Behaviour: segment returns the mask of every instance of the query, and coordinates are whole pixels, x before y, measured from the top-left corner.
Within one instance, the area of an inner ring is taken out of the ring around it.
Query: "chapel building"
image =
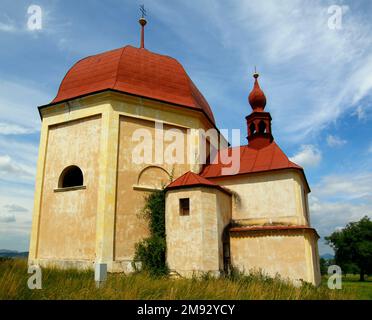
[[[209,140],[207,150],[202,149],[200,130],[218,129],[210,106],[179,62],[171,57],[154,53],[145,48],[144,41],[145,18],[141,18],[141,48],[128,46],[88,57],[79,61],[66,73],[54,101],[38,108],[42,121],[29,258],[29,263],[44,266],[91,268],[97,263],[107,264],[109,272],[132,272],[136,244],[149,234],[146,220],[141,217],[145,196],[151,192],[166,187],[166,228],[167,262],[172,273],[185,277],[208,272],[219,276],[233,267],[245,272],[260,271],[272,276],[278,275],[296,281],[303,281],[318,285],[320,281],[319,258],[317,246],[318,234],[311,226],[308,202],[309,186],[303,169],[289,160],[274,140],[270,113],[266,111],[266,98],[258,83],[258,73],[254,74],[254,85],[249,97],[250,110],[246,118],[248,144],[226,150],[239,155],[239,169],[234,173],[224,170],[227,166],[221,159],[220,143],[212,145]],[[164,130],[175,129],[184,136],[186,154],[182,163],[169,163],[156,161],[156,146],[161,142],[165,149],[171,141],[158,141],[157,126],[160,122]],[[133,138],[142,128],[151,134],[152,163],[136,163],[131,155],[140,142]],[[203,154],[215,148],[216,156],[205,164],[201,160]]]

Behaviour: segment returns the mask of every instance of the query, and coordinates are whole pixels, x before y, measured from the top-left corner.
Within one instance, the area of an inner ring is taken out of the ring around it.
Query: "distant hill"
[[[0,249],[0,258],[27,258],[28,256],[28,252],[20,252],[12,250]]]
[[[324,260],[329,260],[334,259],[334,255],[327,253],[322,255],[321,254],[321,258],[326,259]]]

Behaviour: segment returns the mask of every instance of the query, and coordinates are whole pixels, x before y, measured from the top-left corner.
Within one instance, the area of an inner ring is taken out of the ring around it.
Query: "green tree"
[[[142,269],[150,273],[151,275],[156,277],[168,274],[168,268],[166,264],[166,249],[165,226],[165,190],[160,191],[155,191],[147,196],[143,212],[145,217],[149,223],[150,236],[147,238],[136,244],[135,260],[140,260],[142,263]]]
[[[335,251],[335,261],[344,271],[359,270],[360,277],[360,281],[365,281],[365,274],[370,274],[372,271],[372,221],[366,216],[359,221],[350,223],[342,230],[333,232],[331,235],[325,238],[327,242]]]
[[[320,258],[320,267],[321,275],[325,275],[327,274],[328,266],[328,261],[326,259],[322,258]]]

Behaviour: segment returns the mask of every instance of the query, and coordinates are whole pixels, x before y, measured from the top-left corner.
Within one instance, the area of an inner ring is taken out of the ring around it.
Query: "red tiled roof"
[[[189,171],[183,175],[178,178],[174,181],[168,185],[166,189],[176,189],[185,187],[189,187],[204,186],[217,188],[221,190],[230,194],[230,192],[224,188],[204,178],[199,175]]]
[[[88,57],[76,63],[67,73],[61,84],[57,95],[52,104],[83,96],[89,94],[106,90],[115,90],[126,93],[175,104],[194,109],[204,112],[211,122],[215,124],[214,116],[210,107],[205,99],[187,74],[183,67],[177,60],[167,56],[153,53],[145,49],[141,49],[130,46],[125,47]]]
[[[273,142],[269,145],[261,149],[252,149],[249,145],[231,148],[229,148],[229,154],[231,154],[233,149],[239,148],[240,160],[240,168],[237,174],[242,174],[266,171],[278,170],[279,169],[291,168],[303,170],[302,168],[289,160],[288,158],[275,142]],[[215,164],[212,163],[206,166],[203,170],[200,175],[205,178],[215,178],[222,177],[222,167],[230,167],[231,164],[225,165],[219,161]],[[216,156],[220,159],[220,153]]]

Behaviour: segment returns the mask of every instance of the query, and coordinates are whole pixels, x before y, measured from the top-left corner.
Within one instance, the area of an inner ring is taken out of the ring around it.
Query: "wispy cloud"
[[[149,6],[150,22],[146,37],[149,50],[171,55],[180,60],[211,104],[218,120],[224,126],[245,129],[244,118],[250,111],[246,98],[252,87],[251,72],[256,64],[261,74],[260,83],[268,98],[267,110],[272,113],[275,139],[292,150],[292,160],[306,167],[316,167],[321,161],[332,171],[329,154],[323,154],[317,145],[319,137],[327,137],[323,129],[327,129],[347,113],[353,115],[353,121],[362,120],[360,125],[366,125],[372,110],[371,96],[372,80],[372,25],[359,10],[364,6],[350,1],[348,8],[344,7],[343,30],[330,30],[327,25],[329,15],[327,11],[329,2],[320,0],[256,1],[237,0],[232,2],[212,1],[194,2],[159,0]],[[38,139],[34,133],[41,127],[36,107],[51,100],[60,80],[72,62],[86,55],[138,40],[138,25],[129,21],[124,29],[122,19],[112,13],[119,7],[135,11],[134,5],[128,1],[119,4],[114,0],[104,3],[92,0],[89,6],[84,6],[84,12],[78,10],[72,1],[40,2],[43,10],[43,31],[29,33],[24,18],[25,7],[14,12],[22,12],[22,20],[13,21],[1,15],[0,37],[8,38],[14,53],[24,54],[13,43],[13,33],[27,42],[34,49],[29,51],[30,59],[37,62],[34,68],[28,68],[21,64],[16,68],[11,68],[0,80],[0,158],[2,168],[0,186],[0,205],[3,214],[12,214],[5,206],[20,205],[29,211],[16,213],[17,222],[9,227],[9,223],[0,224],[0,234],[5,245],[27,245],[31,215],[33,187],[31,171],[35,171]],[[330,174],[322,179],[312,169],[313,193],[311,201],[315,225],[323,235],[371,211],[367,189],[370,179],[364,174],[343,176]],[[341,146],[346,136],[350,147],[358,147],[354,142],[354,136],[346,133],[350,126],[344,126],[342,132],[335,129],[327,140],[329,146]],[[119,36],[114,32],[97,43],[97,33],[110,30],[121,30]],[[91,22],[103,14],[111,18],[98,26]],[[40,77],[40,65],[49,65],[44,77]],[[51,93],[42,92],[41,87],[53,88]]]
[[[37,131],[35,128],[29,128],[15,124],[0,122],[0,135],[23,135],[33,133]]]
[[[321,192],[321,196],[330,198],[341,201],[346,201],[359,199],[363,199],[368,200],[370,197],[372,200],[372,173],[367,172],[361,173],[330,175],[323,177],[319,183],[315,186],[315,190],[320,190],[316,192]]]
[[[333,147],[340,147],[346,144],[347,142],[347,140],[345,140],[333,135],[328,135],[326,140],[328,145],[328,146]]]
[[[29,212],[27,211],[29,210],[24,207],[19,205],[13,204],[7,204],[9,205],[5,205],[4,208],[9,212],[17,213],[22,212]]]
[[[328,201],[325,199],[320,199],[314,196],[310,196],[310,208],[312,225],[316,228],[321,237],[329,236],[331,233],[344,227],[350,222],[358,221],[366,215],[372,218],[372,203],[350,203],[345,201],[341,202],[336,202]],[[322,239],[319,244],[322,252],[331,250],[324,244]]]
[[[317,184],[313,186],[313,190],[309,200],[311,217],[312,223],[318,231],[322,237],[330,235],[334,231],[343,227],[350,222],[359,220],[366,215],[372,218],[372,174],[369,172],[362,172],[357,174],[348,174],[330,175],[326,176]],[[330,250],[320,241],[320,246],[323,252]]]
[[[357,116],[358,120],[362,120],[366,119],[366,113],[364,109],[360,104],[355,110],[355,112],[353,114]]]
[[[262,75],[261,83],[268,96],[268,108],[273,113],[276,125],[280,130],[280,135],[289,141],[296,143],[320,134],[325,127],[336,120],[350,109],[358,106],[362,99],[370,95],[372,91],[372,40],[370,36],[372,29],[371,23],[366,23],[354,4],[343,6],[344,16],[342,30],[331,30],[328,26],[328,6],[323,0],[309,1],[289,0],[284,3],[275,0],[255,1],[245,1],[241,0],[226,5],[208,2],[208,5],[195,7],[182,4],[178,0],[173,8],[166,2],[161,0],[155,9],[161,19],[170,25],[176,24],[175,30],[183,40],[192,43],[193,47],[198,47],[198,52],[210,60],[221,45],[240,70],[230,69],[226,76],[234,71],[234,83],[247,79],[254,65],[258,65]],[[199,34],[195,35],[194,29],[188,30],[184,25],[190,21],[172,19],[177,15],[177,6],[182,6],[192,17],[203,17],[198,24]],[[210,30],[211,36],[206,30]]]
[[[47,94],[39,90],[36,83],[32,85],[23,84],[21,81],[17,82],[0,79],[0,121],[2,130],[8,131],[13,128],[14,129],[21,130],[18,128],[26,128],[29,130],[39,130],[40,124],[40,119],[36,107],[50,101],[50,96]]]
[[[303,145],[300,149],[298,153],[296,153],[292,158],[291,156],[290,160],[306,168],[307,167],[316,167],[320,162],[322,158],[322,154],[320,150],[316,147],[313,145]]]
[[[255,13],[266,12],[257,16],[262,20],[255,29],[260,32],[258,38],[270,63],[284,63],[288,67],[288,61],[297,72],[290,75],[287,69],[285,80],[279,91],[273,94],[279,94],[287,100],[280,98],[278,107],[286,103],[288,107],[284,114],[286,118],[291,114],[295,115],[296,121],[286,128],[291,136],[302,138],[307,134],[320,132],[320,128],[333,121],[344,112],[356,104],[371,91],[372,56],[369,54],[371,46],[371,40],[368,34],[370,26],[362,23],[358,14],[351,9],[344,14],[348,17],[343,20],[343,29],[338,31],[330,30],[327,25],[329,16],[327,12],[328,7],[319,1],[306,2],[300,1],[288,1],[284,4],[273,1],[264,1],[259,4],[247,2],[247,7]],[[295,93],[302,92],[306,96],[301,98],[306,105],[306,110],[297,105],[297,98],[292,93],[294,88],[298,88]],[[298,76],[298,70],[301,70],[301,77]],[[299,85],[293,82],[300,80]],[[347,81],[338,81],[342,78]]]
[[[35,168],[26,166],[15,161],[10,157],[7,155],[0,155],[0,178],[2,178],[6,180],[11,179],[15,177],[26,179],[32,179],[34,176],[34,169]]]
[[[7,14],[3,13],[2,14],[0,18],[0,32],[11,33],[13,33],[17,31],[17,28],[14,22]]]
[[[16,31],[16,27],[12,24],[8,23],[0,22],[0,32],[14,32]]]
[[[0,222],[7,223],[17,222],[16,221],[16,219],[14,214],[4,214],[0,213]]]
[[[29,241],[31,226],[31,216],[33,201],[33,193],[28,186],[22,185],[14,185],[10,183],[4,184],[0,183],[0,248],[3,248],[23,251],[27,250]]]
[[[11,223],[16,222],[16,214],[28,213],[28,210],[22,206],[17,205],[13,204],[7,204],[9,205],[4,205],[2,210],[0,210],[0,222],[5,223]]]

